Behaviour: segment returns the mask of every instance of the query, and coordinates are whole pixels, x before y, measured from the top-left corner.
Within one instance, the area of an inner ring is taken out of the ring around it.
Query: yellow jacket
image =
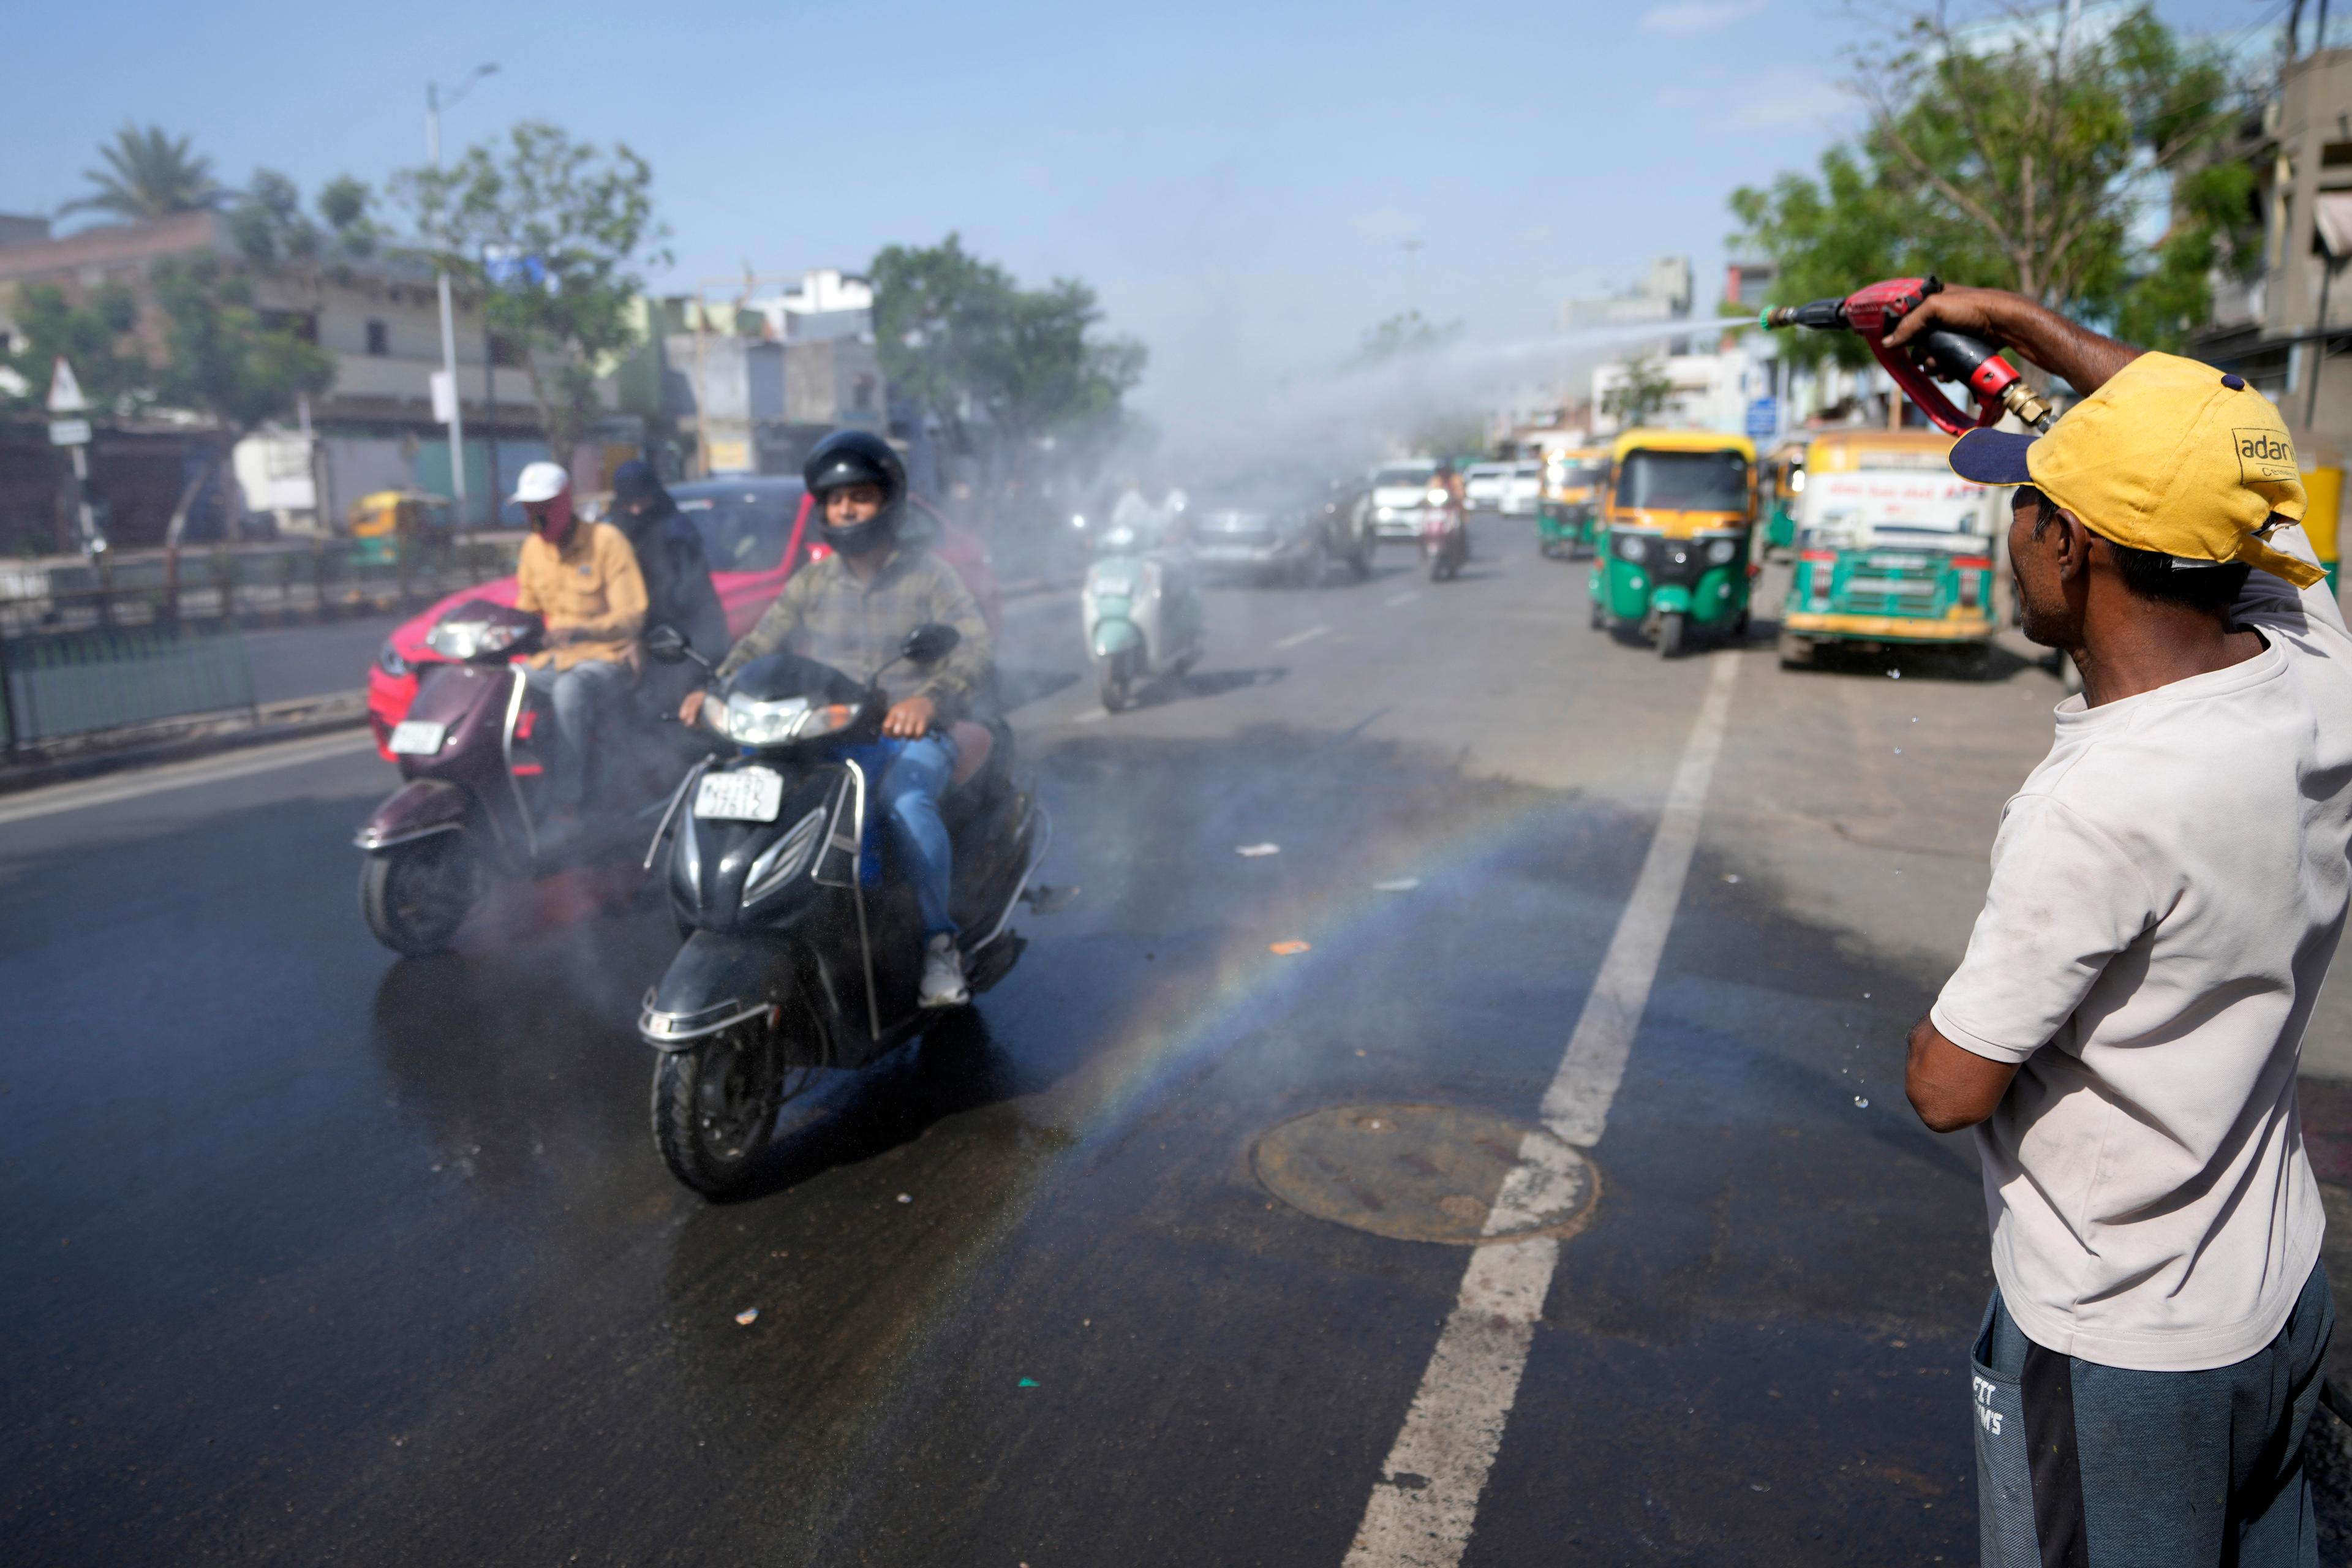
[[[518,608],[541,614],[551,633],[568,628],[583,637],[533,656],[531,664],[565,669],[586,661],[632,662],[649,601],[634,552],[621,530],[609,524],[582,522],[575,526],[561,550],[534,532],[522,543],[518,566]]]

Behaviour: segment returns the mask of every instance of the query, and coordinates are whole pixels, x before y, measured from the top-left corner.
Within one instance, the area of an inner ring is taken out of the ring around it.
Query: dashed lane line
[[[1413,602],[1422,596],[1421,590],[1410,590],[1390,596],[1384,603],[1391,607],[1398,606]]]
[[[143,797],[153,794],[214,783],[373,751],[374,742],[371,731],[362,729],[232,752],[219,757],[164,766],[89,781],[77,781],[0,797],[0,825]]]
[[[1451,1314],[1371,1495],[1344,1568],[1456,1568],[1474,1529],[1478,1504],[1511,1411],[1558,1260],[1559,1241],[1540,1237],[1474,1248]],[[1696,845],[1706,797],[1727,726],[1739,655],[1719,653],[1636,883],[1542,1105],[1542,1126],[1558,1140],[1586,1149],[1599,1142],[1652,986]],[[1553,1178],[1544,1156],[1550,1140],[1531,1131],[1498,1193],[1485,1228],[1489,1236],[1536,1223],[1534,1200]]]
[[[1285,650],[1300,646],[1329,633],[1332,628],[1327,625],[1318,625],[1279,639],[1271,646],[1276,650]]]

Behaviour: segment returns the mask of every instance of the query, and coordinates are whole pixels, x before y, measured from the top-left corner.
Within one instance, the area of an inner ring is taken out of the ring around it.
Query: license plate
[[[1132,595],[1134,584],[1131,578],[1107,576],[1097,576],[1091,584],[1091,589],[1097,596],[1115,597],[1128,597]]]
[[[427,756],[436,754],[445,742],[447,726],[438,722],[411,720],[399,722],[391,732],[388,748],[394,754]]]
[[[781,774],[766,768],[749,767],[725,773],[707,774],[699,781],[693,810],[698,818],[764,822],[775,821],[781,811],[783,781]]]
[[[1869,564],[1878,569],[1889,571],[1908,571],[1920,569],[1928,565],[1927,560],[1924,556],[1875,554],[1869,558]]]

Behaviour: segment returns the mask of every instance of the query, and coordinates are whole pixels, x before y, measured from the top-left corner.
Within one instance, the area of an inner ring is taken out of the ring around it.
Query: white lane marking
[[[223,756],[95,779],[47,786],[14,796],[0,796],[0,825],[137,798],[165,791],[209,784],[374,750],[373,732],[364,729],[255,748]]]
[[[1107,710],[1096,707],[1078,714],[1069,721],[1076,724],[1087,724],[1104,721],[1109,716]]]
[[[1331,627],[1327,625],[1318,625],[1278,640],[1271,646],[1276,650],[1284,650],[1302,645],[1329,633]]]
[[[1384,603],[1390,606],[1399,606],[1412,602],[1422,596],[1421,590],[1410,590],[1390,596]]]
[[[1456,1568],[1475,1526],[1477,1506],[1514,1403],[1559,1257],[1558,1240],[1541,1237],[1475,1248],[1457,1298],[1366,1510],[1344,1568]],[[1537,1197],[1559,1179],[1559,1142],[1590,1148],[1601,1136],[1695,853],[1707,789],[1727,727],[1738,655],[1717,655],[1709,684],[1673,779],[1660,822],[1632,894],[1542,1106],[1543,1131],[1530,1131],[1499,1192],[1486,1227],[1489,1235],[1531,1222],[1525,1215],[1541,1212]]]

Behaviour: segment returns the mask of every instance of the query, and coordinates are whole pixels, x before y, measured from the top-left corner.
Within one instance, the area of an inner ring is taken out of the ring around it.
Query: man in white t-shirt
[[[2290,437],[2273,405],[2233,374],[2101,339],[2012,294],[1956,289],[1933,298],[1890,342],[1941,325],[2003,342],[2088,395],[2043,437],[1972,431],[1950,455],[1962,478],[2016,489],[2009,550],[2028,637],[2072,655],[2084,690],[2058,706],[2053,748],[2002,811],[1988,896],[1963,961],[1912,1037],[1906,1089],[1924,1121],[1939,1131],[1974,1126],[1992,1226],[1995,1291],[1973,1356],[1982,1558],[1989,1564],[2315,1564],[2316,1548],[2301,1442],[2316,1403],[2333,1309],[2318,1259],[2324,1216],[2296,1117],[2296,1071],[2303,1034],[2346,921],[2352,830],[2352,638],[2299,531],[2305,498]]]

